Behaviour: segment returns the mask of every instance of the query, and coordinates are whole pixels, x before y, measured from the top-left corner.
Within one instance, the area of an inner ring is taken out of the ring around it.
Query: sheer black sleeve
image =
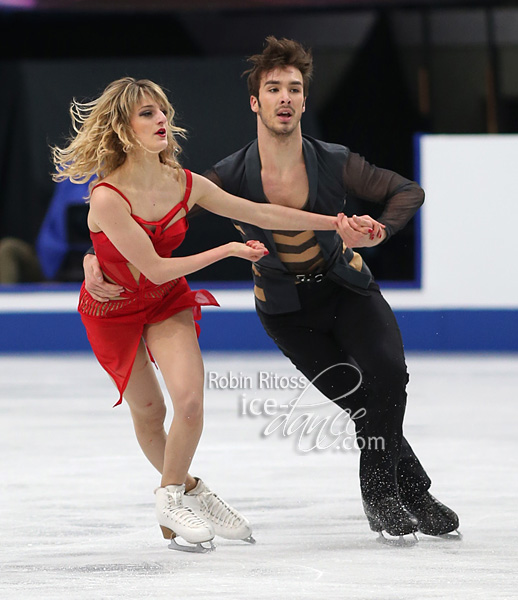
[[[200,216],[209,213],[204,209],[197,204],[188,212],[187,218],[189,222],[193,219]],[[207,178],[219,187],[223,189],[222,183],[215,171],[211,168],[203,173],[203,177]]]
[[[361,156],[350,152],[344,166],[343,175],[344,183],[347,194],[362,200],[374,202],[384,206],[383,211],[378,220],[386,226],[387,234],[387,239],[395,233],[404,227],[424,202],[424,191],[417,183],[409,180],[390,170],[379,168],[369,163]]]
[[[220,178],[217,174],[215,170],[212,168],[203,173],[203,176],[211,181],[219,187],[223,189],[223,184]]]

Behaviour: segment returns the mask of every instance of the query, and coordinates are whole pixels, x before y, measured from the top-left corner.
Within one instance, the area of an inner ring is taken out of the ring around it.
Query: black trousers
[[[258,310],[259,317],[266,331],[280,349],[292,362],[325,396],[350,413],[355,423],[357,445],[360,449],[360,480],[362,495],[365,501],[372,502],[384,497],[399,494],[403,500],[410,500],[423,494],[431,486],[431,481],[403,435],[403,421],[406,405],[406,386],[408,378],[400,330],[392,310],[381,294],[377,284],[372,283],[366,295],[360,295],[327,279],[317,283],[301,283],[297,285],[302,306],[300,311],[279,315],[270,315]],[[361,371],[361,385],[352,394],[360,379],[357,369],[339,365],[354,364]]]

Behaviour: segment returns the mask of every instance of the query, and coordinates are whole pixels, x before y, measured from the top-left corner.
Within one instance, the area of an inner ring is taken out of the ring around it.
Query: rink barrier
[[[0,290],[0,353],[61,352],[89,352],[90,347],[76,307],[79,287],[75,284],[63,286],[3,286]],[[425,352],[518,352],[518,309],[405,309],[394,310],[400,326],[406,350]],[[221,304],[220,308],[204,307],[201,323],[200,347],[206,351],[276,351],[276,346],[264,331],[254,310],[253,293],[249,281],[242,284],[203,283],[192,282],[192,289],[206,288],[212,291]]]

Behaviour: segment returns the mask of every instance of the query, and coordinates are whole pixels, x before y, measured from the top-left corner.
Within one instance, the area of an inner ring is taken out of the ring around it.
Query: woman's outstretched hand
[[[231,250],[231,256],[235,256],[241,258],[254,262],[259,260],[269,253],[264,244],[256,240],[250,240],[245,243],[235,242],[230,242]]]

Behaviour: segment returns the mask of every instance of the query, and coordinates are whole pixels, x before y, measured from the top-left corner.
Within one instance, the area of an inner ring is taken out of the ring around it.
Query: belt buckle
[[[295,276],[298,282],[301,283],[318,283],[322,281],[324,277],[324,273],[310,274],[298,274]]]

